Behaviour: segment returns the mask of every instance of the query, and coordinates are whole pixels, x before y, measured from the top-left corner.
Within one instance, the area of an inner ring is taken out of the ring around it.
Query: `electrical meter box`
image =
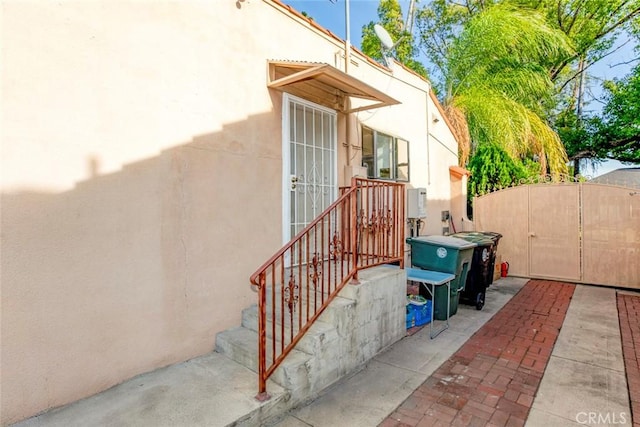
[[[417,188],[413,189],[407,189],[407,218],[426,218],[426,209],[427,195],[426,188]]]

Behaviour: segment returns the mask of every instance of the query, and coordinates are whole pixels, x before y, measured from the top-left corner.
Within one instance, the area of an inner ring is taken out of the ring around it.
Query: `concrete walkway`
[[[158,427],[196,426],[219,427],[233,425],[239,418],[256,411],[277,409],[279,405],[265,406],[254,398],[256,391],[256,374],[220,354],[214,352],[204,356],[137,376],[103,392],[17,423],[12,427],[118,427],[125,426]],[[283,389],[271,381],[268,386],[273,399],[280,400],[289,398]]]
[[[622,350],[615,289],[589,286],[577,286],[570,306],[526,423],[527,427],[559,427],[589,424],[594,425],[631,425],[631,416]]]

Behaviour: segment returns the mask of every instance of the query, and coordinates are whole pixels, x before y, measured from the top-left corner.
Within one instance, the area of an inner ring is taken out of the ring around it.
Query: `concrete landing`
[[[271,381],[268,387],[272,398],[263,404],[254,399],[257,387],[257,374],[217,353],[212,353],[205,356],[138,376],[106,391],[63,407],[13,425],[16,427],[34,427],[38,426],[57,427],[116,426],[195,426],[222,427],[234,423],[238,420],[255,425],[261,424],[260,420],[285,409],[284,404],[290,397],[281,387]]]
[[[557,427],[585,425],[614,425],[618,426],[631,425],[631,416],[620,334],[615,289],[581,285],[576,288],[563,325],[552,353],[526,423],[528,427],[544,426],[549,427]]]
[[[406,337],[375,357],[364,369],[349,378],[345,378],[326,390],[314,401],[293,411],[278,423],[274,424],[279,427],[328,427],[341,426],[368,427],[377,425],[412,393],[444,362],[517,293],[528,280],[509,277],[498,281],[487,290],[486,303],[482,311],[478,311],[472,306],[460,305],[457,313],[450,321],[450,327],[431,341],[428,326],[412,336]]]

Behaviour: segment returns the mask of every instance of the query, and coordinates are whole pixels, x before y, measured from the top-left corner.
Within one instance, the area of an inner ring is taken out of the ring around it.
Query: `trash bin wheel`
[[[483,293],[478,293],[476,297],[476,299],[475,306],[477,310],[482,310],[485,300],[485,294]]]

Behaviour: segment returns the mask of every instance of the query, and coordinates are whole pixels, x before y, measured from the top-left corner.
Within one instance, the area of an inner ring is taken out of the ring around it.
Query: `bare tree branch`
[[[585,71],[591,66],[603,59],[611,55],[621,49],[631,41],[628,38],[626,41],[618,46],[614,49],[604,54],[587,64],[582,71],[578,70],[568,79],[561,85],[559,91],[561,91],[572,81]],[[631,62],[636,60],[640,60],[639,57],[630,61]],[[553,81],[553,76],[552,79]]]
[[[560,86],[559,91],[560,92],[571,82],[582,74],[586,72],[586,70],[600,60],[602,57],[594,61],[584,65],[583,69],[577,71],[568,79]]]
[[[628,65],[638,61],[640,61],[640,58],[635,58],[628,61],[619,62],[619,63],[609,65],[609,68],[612,68],[623,65]]]
[[[640,142],[640,134],[636,134],[622,139],[608,142],[605,146],[613,148],[621,147],[634,142]]]
[[[571,161],[578,159],[589,158],[597,157],[597,153],[595,151],[591,150],[585,150],[578,152],[568,158]]]
[[[639,6],[628,14],[619,20],[610,27],[606,28],[597,35],[594,39],[594,41],[598,40],[603,37],[610,33],[636,16],[640,14],[640,6]],[[614,12],[615,14],[620,8]]]

